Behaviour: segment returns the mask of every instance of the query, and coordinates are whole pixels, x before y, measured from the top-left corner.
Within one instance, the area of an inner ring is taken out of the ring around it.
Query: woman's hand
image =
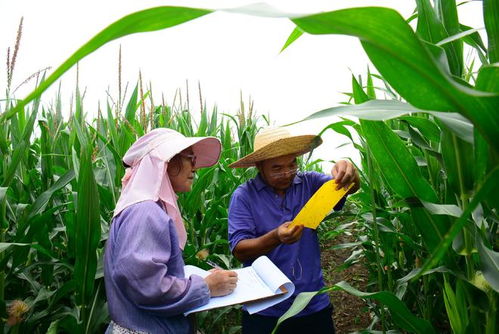
[[[233,271],[229,271],[220,269],[214,269],[211,273],[211,274],[204,278],[205,281],[208,286],[210,291],[211,297],[222,296],[229,294],[233,292],[237,285],[237,273]]]

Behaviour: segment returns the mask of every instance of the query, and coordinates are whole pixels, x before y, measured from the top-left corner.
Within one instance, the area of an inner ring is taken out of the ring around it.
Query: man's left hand
[[[352,194],[356,192],[360,187],[360,178],[359,174],[357,170],[351,162],[346,160],[339,160],[333,167],[331,173],[334,178],[337,185],[336,190],[348,187],[352,183],[354,183],[353,187],[348,191],[348,194]]]

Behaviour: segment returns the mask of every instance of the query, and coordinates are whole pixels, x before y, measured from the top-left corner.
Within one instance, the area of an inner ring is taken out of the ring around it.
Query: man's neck
[[[273,191],[281,197],[284,197],[286,193],[286,190],[282,190],[274,188],[273,187]]]

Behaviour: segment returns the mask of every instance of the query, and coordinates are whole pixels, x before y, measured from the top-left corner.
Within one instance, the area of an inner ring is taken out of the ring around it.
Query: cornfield
[[[498,332],[497,301],[499,286],[498,198],[493,192],[499,185],[498,157],[499,101],[499,0],[483,0],[486,44],[476,29],[460,24],[455,0],[417,0],[415,14],[406,20],[391,8],[353,8],[289,19],[296,25],[283,50],[304,34],[344,34],[358,38],[377,72],[353,76],[347,104],[313,113],[306,119],[341,117],[341,121],[328,124],[324,129],[344,135],[360,153],[361,191],[350,197],[351,211],[344,213],[354,220],[346,228],[357,240],[349,245],[353,253],[345,265],[362,262],[369,270],[368,291],[360,291],[343,281],[319,291],[301,294],[283,319],[297,313],[315,294],[340,289],[368,301],[372,324],[362,332],[461,333],[494,333]],[[254,170],[227,169],[227,164],[252,151],[253,138],[259,127],[269,123],[269,118],[257,118],[250,103],[234,116],[204,109],[198,117],[191,115],[186,104],[154,104],[150,90],[144,90],[140,79],[129,97],[120,96],[97,112],[98,116],[90,122],[84,114],[84,101],[77,87],[69,121],[64,119],[61,98],[57,95],[49,108],[42,101],[42,93],[79,60],[110,41],[134,33],[164,29],[210,14],[211,10],[177,7],[156,7],[128,15],[100,32],[48,76],[41,79],[34,91],[21,101],[13,98],[7,90],[0,116],[0,226],[0,312],[3,333],[102,333],[108,320],[102,274],[102,252],[124,171],[120,158],[136,138],[154,127],[170,127],[188,135],[217,136],[224,147],[219,165],[200,171],[192,191],[179,197],[190,237],[184,253],[186,262],[203,267],[206,257],[227,268],[239,265],[229,252],[227,242],[227,209],[230,195],[237,186],[255,174]],[[238,325],[225,320],[237,306],[197,315],[202,332],[237,333]],[[8,81],[13,71],[13,61],[8,61]],[[334,213],[328,218],[333,221],[342,213]],[[313,163],[302,168],[318,168]]]

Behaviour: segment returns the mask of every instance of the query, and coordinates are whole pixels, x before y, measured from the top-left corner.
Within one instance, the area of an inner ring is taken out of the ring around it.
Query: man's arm
[[[292,244],[300,239],[303,231],[303,225],[298,225],[288,229],[288,227],[291,222],[286,222],[278,227],[259,237],[250,239],[241,240],[233,250],[233,254],[238,260],[242,262],[255,259],[260,256],[266,254],[281,244]]]

